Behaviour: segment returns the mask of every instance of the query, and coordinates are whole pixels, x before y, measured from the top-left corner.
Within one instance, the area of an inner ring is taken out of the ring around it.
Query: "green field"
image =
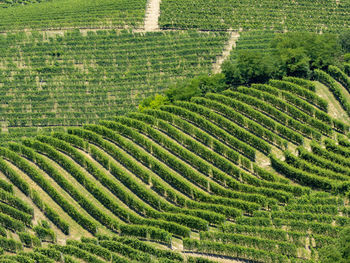
[[[337,57],[335,64],[319,63],[319,67],[312,65],[308,78],[285,75],[259,83],[243,81],[239,84],[232,83],[226,70],[229,64],[240,68],[243,54],[260,54],[277,58],[280,46],[271,44],[286,31],[334,33],[334,37],[340,37],[349,27],[350,7],[348,1],[216,1],[171,1],[102,0],[0,1],[0,189],[0,263],[27,262],[31,263],[78,262],[208,263],[219,262],[285,263],[348,262],[350,222],[350,57],[345,51]],[[308,52],[300,49],[287,65]],[[145,24],[159,21],[157,29],[149,29]],[[252,59],[246,70],[260,70],[248,67],[256,62]],[[223,74],[214,74],[222,66]]]

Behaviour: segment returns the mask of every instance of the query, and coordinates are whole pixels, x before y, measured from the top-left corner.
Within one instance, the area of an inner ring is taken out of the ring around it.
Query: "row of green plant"
[[[273,106],[277,109],[287,114],[293,118],[303,123],[308,124],[312,127],[316,129],[320,132],[328,136],[332,134],[332,127],[314,118],[308,114],[289,104],[273,95],[270,95],[270,93],[261,91],[256,89],[252,87],[248,88],[244,87],[239,87],[235,90],[244,94],[257,98],[266,102]]]
[[[165,89],[172,82],[176,82],[184,78],[209,73],[214,62],[228,36],[226,33],[174,32],[157,32],[144,34],[125,31],[98,31],[85,36],[77,30],[73,32],[69,31],[62,36],[47,37],[37,32],[31,32],[31,34],[15,33],[0,36],[2,65],[0,72],[1,80],[4,87],[0,100],[7,104],[6,109],[3,113],[3,120],[7,127],[37,127],[79,125],[87,122],[96,123],[99,118],[111,119],[116,113],[122,114],[133,110],[142,99]],[[12,135],[19,137],[25,134],[25,130],[20,134],[13,134],[13,129],[9,129],[9,134],[2,140],[9,140]],[[200,48],[196,43],[201,42]]]
[[[209,232],[200,232],[200,241],[207,241],[220,242],[224,244],[233,244],[245,247],[253,248],[267,251],[292,257],[297,257],[298,255],[297,246],[288,242],[282,241],[278,241],[256,237],[250,236],[246,236],[241,234],[233,233]]]
[[[141,225],[144,224],[157,227],[157,226],[175,234],[181,236],[187,236],[190,229],[175,223],[162,220],[144,219],[130,212],[129,209],[126,209],[116,202],[104,189],[100,189],[93,180],[89,179],[83,172],[78,169],[74,162],[70,160],[51,146],[36,140],[25,140],[24,144],[36,150],[37,151],[45,154],[59,164],[83,186],[97,200],[106,207],[117,217],[123,218],[126,222],[130,222]],[[108,215],[85,197],[79,191],[52,166],[47,163],[43,165],[37,164],[46,172],[82,206],[90,215],[102,224],[113,231],[118,231],[120,223],[116,218]]]
[[[144,17],[146,5],[146,1],[131,1],[118,0],[117,2],[108,0],[103,0],[97,4],[93,1],[79,1],[75,2],[65,1],[43,1],[39,4],[24,5],[17,5],[10,8],[1,8],[0,11],[2,19],[0,26],[1,30],[32,28],[58,29],[79,27],[98,28],[123,27],[127,25],[129,26],[140,27]]]
[[[299,158],[294,155],[290,152],[285,152],[284,154],[286,163],[297,168],[307,172],[311,173],[327,178],[338,181],[347,181],[349,180],[349,176],[333,172],[327,169],[321,168]]]
[[[160,26],[165,29],[186,29],[223,30],[231,28],[235,30],[243,29],[248,30],[256,29],[263,30],[271,29],[282,32],[285,30],[290,31],[333,32],[337,32],[348,27],[349,23],[346,20],[348,7],[347,3],[338,3],[329,2],[325,3],[321,1],[311,3],[306,1],[296,3],[284,0],[278,2],[271,0],[263,0],[259,5],[255,5],[250,1],[246,1],[230,0],[222,3],[218,0],[207,2],[197,0],[190,3],[183,1],[165,0],[161,5],[161,15],[159,19]]]
[[[286,81],[278,80],[270,80],[269,83],[270,85],[279,89],[291,92],[299,96],[303,99],[316,106],[325,112],[329,111],[328,110],[328,102],[324,99],[320,98],[315,92],[310,91],[307,89],[303,88],[298,85]]]
[[[347,157],[346,159],[345,157],[327,150],[327,149],[322,148],[317,142],[312,141],[310,145],[311,147],[312,152],[316,155],[340,165],[347,168],[350,168],[350,162]]]
[[[294,244],[299,247],[300,245],[301,247],[305,246],[305,239],[308,234],[300,232],[292,231],[288,231],[281,229],[277,229],[273,227],[257,226],[246,224],[248,225],[241,224],[237,224],[227,223],[219,226],[219,230],[223,233],[229,234],[234,233],[240,234],[245,236],[260,237],[258,238],[273,240],[285,242],[290,242]]]
[[[194,97],[191,101],[198,104],[202,105],[208,108],[216,111],[222,114],[230,120],[236,123],[243,128],[247,130],[258,137],[263,139],[267,141],[268,143],[273,144],[282,149],[285,149],[287,146],[287,141],[281,138],[275,134],[258,123],[255,122],[246,117],[242,114],[222,103],[217,102],[212,99],[208,99],[209,95],[213,97],[216,95],[211,93],[207,94],[207,98],[199,97]]]
[[[342,90],[331,76],[325,72],[321,70],[315,70],[314,73],[315,79],[317,80],[329,88],[329,90],[333,93],[334,97],[338,100],[342,107],[344,109],[348,116],[350,116],[350,104],[346,98]]]
[[[215,124],[216,126],[221,127],[228,132],[231,133],[241,141],[259,150],[265,154],[269,154],[271,150],[270,145],[253,134],[240,127],[234,123],[224,118],[220,115],[216,113],[201,105],[190,103],[183,103],[179,106],[181,106],[194,113],[200,114],[204,118]],[[180,104],[176,104],[174,105],[178,105]]]
[[[233,97],[222,95],[212,94],[208,94],[207,97],[214,100],[218,101],[229,106],[236,111],[241,113],[248,118],[249,118],[260,124],[273,132],[274,132],[284,139],[289,140],[293,142],[298,145],[303,144],[304,140],[302,135],[281,124],[266,116],[262,113],[249,106],[249,105],[242,102]]]
[[[75,160],[79,164],[83,167],[86,167],[86,170],[98,180],[101,184],[107,188],[125,204],[139,213],[151,218],[161,219],[178,223],[197,230],[203,230],[208,228],[208,222],[192,216],[186,216],[178,210],[179,214],[159,212],[150,207],[140,200],[136,199],[135,196],[130,194],[126,189],[100,170],[99,167],[94,164],[69,144],[53,138],[45,136],[39,136],[37,139],[54,147],[59,150],[63,151]],[[152,205],[157,208],[160,206],[160,202],[157,197],[151,195],[151,194],[138,186],[137,182],[133,181],[128,175],[107,159],[104,159],[107,166],[113,175],[115,176],[129,188],[135,189],[136,187],[138,193],[142,192],[141,197],[149,196],[152,201]],[[100,152],[100,161],[103,160],[102,150]],[[130,220],[130,216],[126,216]],[[90,147],[95,147],[91,145]]]
[[[186,119],[187,121],[196,123],[196,125],[213,136],[219,138],[227,144],[238,152],[244,155],[252,160],[255,160],[255,156],[256,152],[254,148],[248,145],[232,135],[226,131],[218,127],[201,116],[185,108],[185,106],[188,105],[188,102],[176,102],[176,105],[166,105],[161,107],[161,110],[168,111],[168,112],[179,116]]]
[[[167,137],[145,125],[141,122],[123,117],[120,117],[116,119],[126,125],[131,126],[137,129],[141,132],[150,137],[161,145],[169,149],[169,151],[174,152],[178,157],[187,161],[190,165],[208,176],[210,175],[218,181],[220,182],[225,181],[225,185],[230,186],[233,184],[237,184],[234,189],[239,188],[239,183],[235,182],[228,176],[225,174],[231,174],[232,176],[236,176],[236,172],[232,174],[232,170],[237,171],[237,168],[233,166],[230,162],[215,153],[209,152],[198,144],[196,149],[190,149],[205,160],[208,160],[213,163],[213,166],[205,162],[192,153],[187,151],[176,144],[170,141]],[[212,182],[208,181],[210,187],[210,191],[219,196],[231,197],[258,203],[264,205],[273,203],[273,201],[263,196],[278,198],[280,201],[284,201],[286,197],[284,196],[279,198],[267,189],[255,189],[252,187],[245,187],[245,193],[231,191]],[[112,128],[118,126],[105,122],[101,123]],[[181,141],[185,138],[181,136],[179,143],[183,144],[185,143]],[[203,151],[203,155],[198,153]],[[220,168],[222,172],[217,169]],[[249,193],[256,193],[254,195]]]
[[[276,192],[276,190],[281,188],[286,190],[286,188],[277,183],[264,182],[257,179],[255,177],[241,171],[236,167],[223,158],[219,163],[222,163],[215,166],[222,167],[227,167],[230,169],[225,171],[238,179],[239,178],[244,181],[255,186],[257,186],[261,189],[257,189],[254,187],[250,187],[246,185],[239,184],[234,180],[228,176],[213,167],[208,170],[210,171],[204,171],[209,175],[213,177],[220,182],[224,181],[224,185],[227,185],[234,189],[244,190],[245,192],[252,193],[257,193],[265,195],[271,197],[275,198],[283,202],[289,199],[290,195],[281,191]],[[203,187],[209,186],[210,191],[214,192],[218,195],[237,198],[237,195],[233,193],[230,194],[227,190],[221,189],[214,184],[207,181],[204,181]],[[198,165],[193,165],[196,167],[200,167],[199,170],[207,166],[206,164],[201,161],[195,156],[189,158],[191,164],[197,159]],[[241,198],[250,201],[257,202],[262,204],[261,198],[253,197],[254,196],[249,197],[249,195],[245,196],[244,194],[240,193]],[[116,129],[117,125],[114,125],[109,122],[101,122]],[[143,139],[140,139],[139,144],[144,145]],[[136,132],[132,132],[129,128],[129,132],[136,136]],[[266,199],[267,203],[271,204],[272,200]],[[173,145],[172,150],[179,146]],[[273,190],[264,188],[263,187],[273,188]],[[154,147],[152,148],[153,153],[155,152]],[[120,128],[125,131],[125,127]],[[217,160],[221,159],[217,156]],[[148,131],[149,134],[153,132]],[[203,180],[206,180],[204,177]]]
[[[297,131],[307,137],[312,138],[316,140],[321,140],[321,133],[310,127],[304,124],[282,112],[274,107],[267,104],[265,102],[250,96],[237,92],[232,91],[227,89],[223,94],[229,97],[234,98],[248,105],[249,105],[263,113],[266,114],[283,125]]]
[[[79,224],[86,229],[95,234],[97,230],[97,226],[95,222],[78,212],[76,208],[63,197],[45,178],[45,177],[32,167],[22,158],[16,153],[5,148],[1,148],[1,155],[8,159],[20,169],[23,171],[37,184],[68,214]],[[44,159],[39,157],[34,151],[27,148],[21,145],[17,145],[16,151],[26,155],[27,157],[40,164],[40,161],[44,161]]]
[[[350,158],[350,150],[349,148],[345,146],[345,147],[341,145],[337,145],[334,140],[329,139],[325,139],[324,142],[325,146],[328,151],[332,152],[341,156],[348,159]]]
[[[298,149],[297,147],[298,153],[298,157],[312,164],[327,170],[332,171],[336,173],[341,174],[344,176],[350,176],[350,168],[341,165],[331,161],[327,159],[312,153],[301,147],[299,147]]]
[[[253,248],[244,247],[239,245],[233,244],[226,244],[219,242],[205,241],[193,239],[184,239],[184,249],[187,250],[196,252],[207,253],[217,255],[221,255],[248,260],[258,260],[264,262],[289,262],[287,256],[283,256],[282,254],[278,254],[271,252],[260,250]]]
[[[187,183],[169,171],[169,173],[160,174],[158,173],[164,170],[159,168],[157,172],[160,178],[164,179],[170,185],[168,185],[158,178],[153,175],[149,170],[144,168],[125,154],[112,144],[103,139],[100,135],[87,130],[75,128],[76,129],[69,129],[68,132],[85,139],[90,142],[99,146],[111,156],[122,164],[134,174],[139,177],[142,181],[148,185],[151,184],[154,191],[167,200],[177,205],[191,209],[203,209],[222,214],[228,217],[235,217],[241,214],[242,212],[236,208],[222,205],[217,202],[214,205],[207,202],[198,202],[192,192],[190,184]],[[91,153],[93,157],[105,165],[106,163],[99,153],[101,151],[97,151],[92,148]],[[128,143],[120,137],[115,142],[123,143],[124,148]],[[173,187],[178,190],[181,194],[173,190]],[[176,177],[169,177],[169,175],[175,176]],[[114,136],[118,136],[115,133]],[[138,154],[134,156],[140,155]]]
[[[21,175],[20,175],[7,164],[4,160],[0,159],[0,169],[10,181],[20,189],[24,194],[32,199],[33,203],[37,205],[37,206],[47,217],[49,219],[65,234],[68,235],[69,233],[69,226],[67,222],[65,222],[57,212],[43,201],[39,194],[34,190],[30,188],[29,184],[24,179]],[[29,211],[33,214],[33,209],[29,207]],[[27,211],[22,207],[21,206],[21,210]]]
[[[105,136],[116,143],[120,143],[120,139],[118,133],[124,134],[127,133],[136,142],[147,150],[152,150],[152,155],[149,153],[141,151],[130,144],[128,148],[129,152],[132,150],[131,154],[145,165],[149,167],[151,166],[153,171],[158,173],[162,177],[166,176],[168,178],[172,180],[176,179],[176,184],[179,184],[183,186],[178,189],[182,191],[187,187],[191,195],[190,196],[196,200],[205,202],[218,203],[244,210],[248,212],[258,209],[259,205],[256,203],[233,198],[209,195],[204,189],[210,190],[209,182],[207,178],[189,167],[179,160],[174,158],[159,146],[153,142],[146,139],[128,127],[121,125],[115,125],[114,123],[113,130],[102,126],[92,125],[83,126],[86,128]],[[203,187],[203,190],[195,187],[189,182],[193,182]],[[161,160],[169,166],[167,166],[161,163],[160,160]],[[171,168],[178,173],[171,172]],[[118,132],[113,131],[118,129]],[[138,138],[141,141],[137,141]],[[185,177],[188,180],[184,180]]]
[[[302,170],[294,167],[280,160],[274,156],[270,155],[271,164],[274,169],[285,176],[303,185],[311,187],[311,188],[320,189],[337,193],[343,193],[348,191],[349,185],[348,181],[340,183],[336,181],[311,173]]]
[[[212,145],[215,145],[213,150],[218,153],[222,153],[221,146],[216,146],[210,137],[206,133],[189,123],[170,113],[157,110],[148,110],[144,112],[152,115],[152,116],[143,114],[144,113],[137,113],[127,114],[131,117],[150,124],[156,128],[161,130],[175,139],[183,145],[189,145],[190,149],[192,148],[189,143],[190,139],[183,135],[186,132],[197,140],[202,140],[209,147],[213,147]],[[270,188],[283,190],[298,195],[300,195],[308,191],[299,186],[298,187],[290,185],[288,181],[284,180],[280,177],[279,177],[262,169],[253,164],[253,169],[256,174],[265,180],[273,182],[271,183],[255,178],[246,174],[242,178],[248,183],[259,187],[262,192],[260,193],[264,194],[262,186]],[[220,182],[225,183],[233,189],[246,192],[256,192],[257,189],[251,188],[246,184],[242,185],[226,176],[222,177],[222,175],[215,177],[213,172],[214,178]],[[176,125],[175,128],[168,123],[174,122],[179,125],[183,125],[181,134],[176,128],[180,128]],[[224,154],[224,156],[236,164],[236,158],[232,160],[228,154]],[[161,121],[159,118],[162,118],[168,122]],[[224,182],[219,178],[226,178]],[[231,148],[226,147],[224,152]],[[193,133],[198,134],[196,137]],[[153,116],[157,116],[158,118],[154,118]]]
[[[252,84],[251,87],[274,95],[278,97],[282,97],[285,101],[293,105],[306,113],[309,117],[311,124],[314,122],[318,123],[317,120],[321,121],[325,124],[329,125],[338,131],[344,133],[348,132],[349,126],[342,122],[336,119],[332,119],[328,114],[314,107],[307,102],[293,94],[289,92],[281,90],[265,84]],[[296,79],[299,84],[302,79],[290,77],[285,77],[284,80],[292,82],[293,79]],[[315,118],[318,120],[313,119]]]

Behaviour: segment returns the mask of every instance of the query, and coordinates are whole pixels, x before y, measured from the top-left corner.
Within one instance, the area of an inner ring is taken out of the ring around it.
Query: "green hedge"
[[[277,241],[256,237],[233,233],[209,232],[200,232],[200,241],[206,241],[221,242],[224,244],[233,244],[241,246],[246,247],[264,250],[275,253],[289,256],[294,257],[298,256],[297,246],[289,242],[281,241]]]
[[[156,142],[173,152],[180,158],[186,160],[190,165],[209,177],[211,176],[218,181],[221,181],[216,178],[224,178],[220,180],[231,181],[233,180],[223,172],[224,172],[233,176],[237,173],[237,168],[230,162],[216,153],[213,153],[194,141],[187,142],[191,139],[185,139],[180,135],[178,139],[179,144],[173,142],[158,131],[154,129],[142,122],[132,119],[124,117],[121,117],[117,119],[123,124],[128,125],[149,136]],[[220,196],[235,198],[237,198],[248,201],[255,202],[262,204],[266,203],[263,197],[261,196],[238,192],[231,191],[213,182],[208,180],[209,187],[212,192]],[[180,146],[178,146],[190,143],[194,143],[190,145],[195,145],[193,152],[190,152]],[[108,122],[103,122],[101,123],[111,128],[116,127],[116,123]],[[196,154],[200,155],[202,151],[204,160],[210,160],[213,164],[213,166],[199,158]],[[182,144],[182,139],[187,141]],[[222,172],[215,167],[221,168]],[[234,174],[230,171],[235,171]],[[260,192],[257,190],[253,192]]]
[[[235,111],[235,109],[229,107],[224,104],[214,100],[215,99],[207,99],[211,96],[211,98],[215,96],[215,94],[210,93],[206,95],[208,98],[196,97],[192,98],[192,101],[198,104],[203,105],[214,110],[219,112],[225,116],[232,121],[239,125],[243,128],[248,130],[257,136],[282,149],[285,149],[287,146],[287,141],[286,141],[275,134],[258,123],[251,120],[240,113]]]
[[[17,233],[23,245],[30,248],[35,247],[41,247],[41,242],[39,238],[30,234],[26,232],[19,232]]]
[[[316,129],[320,132],[326,135],[332,135],[332,127],[328,125],[331,124],[331,119],[323,111],[318,110],[317,112],[323,113],[321,116],[327,116],[329,121],[326,123],[322,121],[315,118],[316,117],[316,109],[310,105],[306,102],[302,100],[297,97],[293,97],[293,95],[286,92],[282,93],[283,98],[287,99],[288,103],[284,101],[277,96],[273,95],[272,96],[270,92],[266,92],[260,89],[255,89],[256,85],[249,88],[245,87],[238,87],[236,90],[241,93],[257,98],[266,102],[275,107],[281,111],[284,112],[293,118],[303,123],[307,124]],[[295,104],[298,106],[291,105],[290,102]],[[302,110],[297,107],[303,107]],[[317,116],[320,117],[319,113]],[[326,119],[325,117],[321,119]]]
[[[350,176],[350,168],[347,167],[336,163],[332,161],[315,154],[312,153],[308,151],[305,148],[301,147],[297,147],[299,159],[300,158],[312,164],[325,169],[330,170],[343,175],[346,176]]]
[[[302,87],[314,92],[316,91],[316,85],[311,81],[305,79],[294,77],[285,76],[284,78],[283,76],[283,80],[286,81],[294,83]]]
[[[0,247],[6,251],[14,253],[16,253],[22,250],[23,250],[22,244],[19,242],[13,239],[8,239],[0,236]]]
[[[57,139],[45,136],[36,137],[41,141],[47,143],[63,151],[69,155],[83,167],[84,167],[99,181],[122,201],[127,205],[140,213],[144,213],[147,217],[164,219],[165,220],[171,221],[199,230],[205,230],[209,227],[207,222],[198,218],[181,214],[161,213],[153,209],[141,201],[149,191],[139,188],[137,182],[133,181],[124,171],[108,160],[107,161],[109,165],[110,172],[118,178],[121,178],[123,183],[128,187],[133,186],[133,189],[137,188],[139,193],[143,190],[143,194],[141,196],[141,200],[135,199],[133,195],[126,191],[126,188],[119,184],[114,180],[111,179],[86,157],[68,144]],[[154,197],[152,201],[155,206],[159,206],[159,200]],[[126,217],[130,219],[130,216],[126,215]],[[90,150],[95,147],[91,146]]]
[[[246,143],[252,147],[257,149],[266,154],[270,153],[271,149],[270,145],[260,138],[242,128],[233,122],[230,121],[206,107],[205,107],[200,104],[196,104],[189,102],[185,102],[187,103],[182,102],[182,103],[176,104],[192,112],[197,114],[204,118],[215,124],[219,128],[223,129],[234,136],[241,141]],[[190,118],[193,120],[195,118]]]

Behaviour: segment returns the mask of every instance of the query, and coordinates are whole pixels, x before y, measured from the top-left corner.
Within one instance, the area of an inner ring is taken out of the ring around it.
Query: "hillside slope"
[[[10,143],[9,148],[1,148],[1,169],[5,177],[37,204],[35,193],[43,193],[41,210],[58,229],[58,243],[63,245],[68,237],[78,238],[76,227],[84,229],[94,235],[118,233],[152,240],[180,250],[179,252],[203,253],[262,262],[306,262],[316,260],[318,250],[336,239],[344,227],[350,223],[348,197],[350,184],[349,141],[344,137],[338,142],[333,140],[335,134],[350,131],[348,126],[328,116],[327,103],[314,93],[314,83],[290,78],[286,81],[271,80],[269,85],[254,85],[249,89],[242,87],[219,94],[209,93],[204,97],[193,98],[191,102],[180,102],[163,106],[158,110],[147,110],[122,117],[116,117],[114,121],[101,121],[99,125],[90,124],[80,128],[69,128],[67,133],[58,132],[51,135],[39,135],[34,139],[27,139],[20,143]],[[110,243],[82,239],[83,243],[68,241],[69,246],[55,245],[50,248],[81,259],[88,256],[74,250],[79,248],[96,255],[95,249],[86,243],[98,245],[120,254],[132,260],[134,256],[123,250],[115,250]],[[270,158],[271,166],[268,171],[254,163],[259,158]],[[298,146],[298,156],[286,150]],[[282,88],[289,85],[295,89],[294,94]],[[2,223],[3,227],[15,232],[19,231]],[[183,250],[177,245],[178,239],[183,240]],[[288,81],[303,83],[304,87]],[[53,204],[56,208],[47,213]],[[46,254],[40,248],[37,253]],[[15,216],[5,210],[5,214]]]

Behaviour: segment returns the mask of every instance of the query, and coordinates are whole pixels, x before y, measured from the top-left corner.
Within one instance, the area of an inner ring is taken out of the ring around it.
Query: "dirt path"
[[[146,11],[146,14],[144,24],[144,31],[146,32],[150,32],[159,30],[158,19],[160,15],[160,4],[161,0],[148,0]]]
[[[224,48],[222,55],[217,58],[217,60],[213,66],[213,73],[220,73],[221,71],[221,66],[223,63],[229,56],[233,48],[235,48],[236,44],[236,40],[237,41],[239,37],[239,33],[235,32],[231,32],[230,35],[229,41],[227,43]]]

